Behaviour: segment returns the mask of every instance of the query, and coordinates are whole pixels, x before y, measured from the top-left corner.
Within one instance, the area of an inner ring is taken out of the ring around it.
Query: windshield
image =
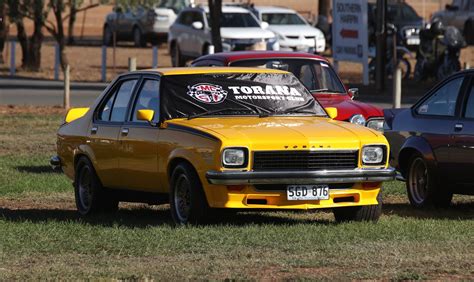
[[[159,3],[155,4],[155,8],[165,8],[172,9],[176,14],[181,10],[186,7],[190,4],[189,0],[160,0]]]
[[[221,18],[221,27],[225,28],[228,27],[260,27],[259,23],[258,22],[254,17],[254,16],[249,13],[222,13]],[[208,22],[211,23],[210,14],[208,13],[206,14]]]
[[[262,14],[262,21],[266,22],[270,25],[304,25],[306,24],[297,14],[293,13],[264,13],[266,14]]]
[[[163,76],[161,92],[162,110],[162,118],[166,120],[176,118],[190,118],[202,116],[221,116],[225,115],[240,116],[300,115],[326,116],[325,111],[296,78],[291,74],[246,73],[242,74],[204,74]]]
[[[229,65],[233,66],[256,67],[278,69],[288,71],[292,73],[303,83],[306,88],[312,92],[325,93],[332,93],[337,94],[342,93],[346,93],[344,85],[341,82],[335,72],[329,64],[319,60],[307,59],[278,59],[268,58],[266,59],[257,59],[241,60],[233,62]]]

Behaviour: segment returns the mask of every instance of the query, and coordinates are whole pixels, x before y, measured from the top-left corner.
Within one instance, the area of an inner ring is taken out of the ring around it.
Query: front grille
[[[254,152],[253,157],[253,170],[257,171],[268,170],[314,170],[337,169],[353,169],[357,167],[358,163],[358,150],[350,151],[325,151],[262,151]]]

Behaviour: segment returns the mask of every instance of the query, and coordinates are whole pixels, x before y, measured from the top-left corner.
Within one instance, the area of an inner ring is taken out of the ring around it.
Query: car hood
[[[318,29],[308,25],[272,25],[268,28],[276,33],[286,36],[319,36],[317,37],[323,36],[323,33]]]
[[[383,117],[382,109],[372,105],[358,101],[352,100],[346,95],[341,95],[335,94],[337,95],[315,95],[315,98],[321,103],[323,107],[334,107],[338,109],[338,116],[335,118],[338,120],[347,120],[351,117],[356,114],[361,114],[367,119],[377,117]],[[337,96],[342,96],[338,98]]]
[[[263,149],[306,148],[337,148],[353,149],[360,148],[361,144],[370,142],[386,144],[385,138],[380,133],[364,127],[345,122],[331,120],[327,118],[311,117],[267,117],[263,118],[253,117],[226,117],[212,118],[197,118],[189,120],[185,119],[178,119],[167,121],[171,126],[167,127],[180,126],[193,130],[197,130],[216,137],[222,141],[224,146],[248,146],[254,149]]]
[[[265,38],[263,39],[271,38],[275,37],[275,34],[269,30],[265,30],[259,27],[245,28],[231,28],[227,27],[225,28],[221,28],[221,37],[224,39],[251,39],[258,38],[256,39]]]

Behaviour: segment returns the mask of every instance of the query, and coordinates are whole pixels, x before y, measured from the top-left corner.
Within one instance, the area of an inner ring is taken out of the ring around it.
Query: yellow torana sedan
[[[246,68],[179,68],[136,71],[119,76],[111,83],[90,108],[76,108],[69,111],[57,135],[57,154],[50,160],[53,166],[62,169],[67,176],[73,180],[77,209],[84,216],[100,212],[117,210],[119,201],[140,202],[152,204],[169,203],[172,217],[177,224],[199,223],[205,221],[210,214],[224,208],[241,209],[305,209],[332,208],[337,221],[356,220],[377,220],[381,213],[381,186],[383,181],[394,180],[395,169],[388,167],[389,146],[383,135],[365,127],[333,120],[338,115],[335,108],[323,109],[293,74],[279,70]]]

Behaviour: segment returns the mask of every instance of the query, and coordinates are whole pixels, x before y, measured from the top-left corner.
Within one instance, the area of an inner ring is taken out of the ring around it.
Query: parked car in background
[[[445,10],[439,11],[433,14],[431,21],[441,20],[445,26],[454,26],[462,32],[464,36],[467,43],[471,45],[474,44],[474,1],[470,0],[453,0],[452,3],[445,6]]]
[[[105,21],[103,29],[103,40],[104,44],[109,46],[113,44],[113,33],[116,32],[116,41],[133,41],[136,47],[141,47],[145,46],[147,42],[155,43],[159,40],[166,40],[170,25],[174,22],[180,10],[190,5],[190,0],[162,0],[148,8],[143,6],[133,8],[118,6],[115,7],[113,12],[107,15]]]
[[[184,66],[187,60],[194,59],[207,53],[212,41],[210,26],[209,9],[206,5],[184,9],[170,28],[168,39],[170,53],[173,66]],[[245,8],[233,6],[224,6],[222,7],[221,30],[222,43],[224,51],[253,50],[278,50],[279,46],[278,41],[274,33],[266,29],[268,25],[259,23],[256,17]]]
[[[459,72],[441,82],[410,108],[385,110],[385,124],[384,133],[391,145],[390,162],[400,173],[405,180],[409,199],[412,205],[419,207],[431,205],[444,207],[450,204],[453,194],[474,194],[474,74],[473,70]]]
[[[346,121],[364,126],[381,131],[383,127],[383,113],[380,108],[354,100],[355,96],[359,93],[357,89],[348,89],[342,82],[330,64],[325,58],[320,56],[302,52],[281,52],[272,51],[260,52],[256,51],[254,52],[240,52],[218,53],[201,57],[192,62],[192,66],[228,66],[251,67],[260,67],[285,70],[291,72],[303,83],[313,96],[325,107],[334,107],[338,109],[338,113],[337,120]]]
[[[423,20],[409,4],[404,1],[394,0],[388,0],[387,7],[386,22],[393,24],[396,28],[400,42],[397,44],[406,46],[412,50],[416,50],[420,42],[419,36],[419,32],[423,25]],[[368,6],[369,45],[375,46],[376,8],[376,0],[370,0]]]
[[[265,22],[269,24],[269,29],[277,35],[281,51],[302,51],[314,53],[314,52],[321,53],[325,51],[326,47],[326,43],[324,35],[322,31],[312,26],[300,15],[296,11],[289,9],[280,7],[268,6],[253,6],[250,9],[261,22]]]
[[[174,68],[132,72],[119,76],[103,93],[90,108],[69,110],[63,125],[58,129],[57,148],[58,156],[52,158],[51,164],[62,169],[74,184],[76,203],[79,213],[84,216],[104,211],[117,211],[119,201],[134,201],[156,204],[169,202],[172,218],[177,225],[200,223],[219,209],[333,209],[336,221],[376,221],[381,214],[382,200],[380,191],[383,181],[394,180],[395,169],[388,167],[389,146],[383,134],[352,124],[331,120],[337,113],[336,108],[324,109],[310,94],[293,74],[279,70],[243,68],[215,68]]]

